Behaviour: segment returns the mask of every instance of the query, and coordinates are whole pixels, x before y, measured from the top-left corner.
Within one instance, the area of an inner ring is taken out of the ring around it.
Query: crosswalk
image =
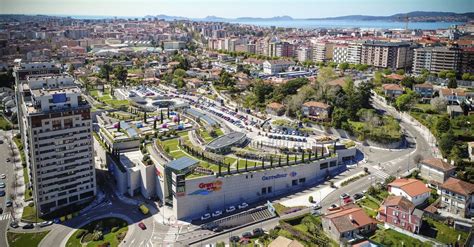
[[[164,239],[164,242],[167,243],[174,243],[178,234],[179,234],[179,228],[177,227],[170,227]]]
[[[390,174],[384,173],[386,172],[379,170],[375,169],[371,172],[374,176],[375,175],[381,178],[385,179],[390,176],[388,175]]]
[[[7,220],[11,218],[11,215],[9,214],[3,214],[1,215],[0,216],[0,221]]]

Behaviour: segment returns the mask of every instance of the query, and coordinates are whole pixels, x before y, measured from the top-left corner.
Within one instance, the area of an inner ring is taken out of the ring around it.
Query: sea
[[[306,29],[329,28],[350,28],[373,29],[404,29],[406,24],[405,22],[389,21],[374,21],[352,20],[320,20],[302,19],[282,20],[278,21],[274,20],[232,20],[230,19],[226,21],[232,23],[236,23],[260,26],[268,27],[273,26],[278,27],[299,28]],[[453,25],[465,24],[461,22],[408,22],[408,29],[417,29],[426,30],[445,29]],[[110,19],[115,17],[109,16],[69,16],[76,19]],[[208,21],[203,19],[190,19],[196,21]],[[142,18],[133,16],[127,17],[122,17],[119,18]],[[65,16],[61,15],[56,15],[59,16]]]
[[[372,21],[350,20],[304,20],[292,19],[294,20],[270,21],[242,21],[238,20],[229,22],[244,24],[269,27],[268,26],[295,28],[310,29],[325,28],[351,28],[374,29],[403,29],[407,26],[405,22],[388,21]],[[408,29],[417,29],[426,30],[445,29],[451,27],[449,26],[464,24],[461,22],[408,22]]]

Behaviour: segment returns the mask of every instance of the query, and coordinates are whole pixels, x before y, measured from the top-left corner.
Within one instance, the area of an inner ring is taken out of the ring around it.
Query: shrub
[[[309,201],[310,203],[314,203],[314,199],[313,196],[309,196]]]
[[[115,232],[119,230],[119,227],[113,227],[111,230],[111,232]]]
[[[126,234],[125,230],[124,232],[122,232],[118,234],[117,235],[116,237],[119,242],[120,242],[125,238]]]
[[[95,231],[93,234],[93,239],[94,241],[98,241],[103,239],[103,236],[102,231]]]
[[[85,243],[89,242],[93,240],[93,234],[91,233],[86,233],[83,237],[81,242],[84,243]]]
[[[81,228],[78,232],[77,236],[75,237],[78,239],[82,238],[87,232],[86,230],[82,229]]]

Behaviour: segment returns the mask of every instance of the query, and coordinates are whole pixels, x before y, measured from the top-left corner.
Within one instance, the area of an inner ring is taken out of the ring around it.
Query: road
[[[112,180],[105,171],[98,171],[97,175],[100,181],[99,185],[103,190],[105,194],[105,200],[100,204],[77,217],[70,220],[63,224],[56,224],[52,227],[52,231],[41,242],[40,246],[58,246],[60,242],[63,247],[70,235],[78,228],[96,219],[104,217],[111,217],[113,216],[122,218],[128,221],[129,225],[129,231],[121,246],[159,246],[158,242],[163,243],[165,240],[164,236],[168,231],[170,227],[157,223],[154,219],[152,215],[157,213],[157,209],[148,204],[151,214],[145,216],[139,212],[137,206],[130,202],[125,202],[118,197],[114,192],[114,186]],[[140,222],[142,222],[147,226],[147,230],[142,230],[136,225]]]
[[[1,182],[5,183],[6,188],[0,190],[4,190],[6,195],[0,198],[0,206],[3,210],[3,212],[0,216],[0,232],[2,233],[0,237],[0,246],[7,246],[6,235],[6,230],[8,226],[9,222],[12,217],[10,211],[11,208],[7,208],[5,205],[6,200],[12,193],[14,189],[12,185],[12,181],[14,181],[14,167],[12,163],[7,161],[7,157],[10,157],[11,149],[8,144],[9,142],[6,136],[4,136],[5,132],[0,133],[0,139],[2,143],[0,146],[0,153],[5,155],[0,156],[0,173],[6,175],[6,179],[0,179],[0,183]]]
[[[367,147],[360,145],[357,146],[365,155],[366,164],[362,165],[355,169],[351,170],[347,176],[362,171],[363,167],[367,167],[371,174],[367,179],[361,179],[346,186],[337,189],[326,196],[320,203],[324,210],[332,204],[336,203],[340,205],[340,194],[345,193],[352,195],[363,191],[377,182],[383,182],[389,175],[396,176],[405,173],[415,167],[413,159],[416,155],[420,155],[424,158],[433,157],[430,145],[418,130],[409,122],[402,121],[400,124],[405,134],[407,142],[407,148],[399,150],[387,150]],[[214,237],[195,244],[192,246],[200,246],[220,242],[228,243],[229,236],[236,235],[240,235],[244,232],[251,231],[257,227],[262,227],[266,230],[274,228],[278,223],[279,218],[275,218],[267,221],[249,226],[229,233],[218,235]],[[381,110],[385,109],[379,104],[375,103],[374,108]],[[393,111],[386,114],[396,114]],[[194,239],[189,241],[195,241],[200,239]]]

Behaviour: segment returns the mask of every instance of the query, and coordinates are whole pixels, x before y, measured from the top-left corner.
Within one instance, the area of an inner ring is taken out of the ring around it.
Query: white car
[[[201,220],[206,220],[210,218],[211,218],[211,214],[208,213],[204,214],[202,217],[201,215]]]
[[[42,222],[38,224],[40,227],[44,227],[49,226],[53,224],[53,221],[44,221],[46,222]]]
[[[6,177],[6,175],[4,174],[0,174],[0,178],[3,179],[7,178]]]
[[[248,207],[248,204],[244,202],[239,205],[238,206],[239,209],[244,209]]]
[[[230,213],[236,210],[235,206],[229,206],[226,210],[227,213]]]
[[[218,210],[212,213],[212,217],[218,217],[222,215],[222,211]]]

